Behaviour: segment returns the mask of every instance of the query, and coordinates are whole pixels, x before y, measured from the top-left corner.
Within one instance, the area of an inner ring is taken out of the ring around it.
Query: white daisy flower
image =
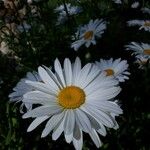
[[[27,22],[25,20],[23,23],[17,26],[18,31],[21,32],[27,32],[31,29],[31,25],[27,24]]]
[[[75,6],[71,6],[71,4],[70,3],[66,3],[66,6],[67,12],[66,13],[65,6],[63,5],[61,5],[54,10],[56,13],[59,13],[59,15],[57,23],[58,24],[64,23],[67,19],[67,13],[68,11],[69,16],[75,15],[81,12],[82,11],[81,7]]]
[[[115,3],[118,4],[122,4],[122,1],[120,0],[111,0]]]
[[[100,70],[106,72],[106,76],[112,76],[118,80],[118,81],[123,82],[126,80],[124,79],[128,79],[130,78],[126,75],[130,75],[130,74],[127,70],[129,65],[128,65],[126,60],[121,60],[121,58],[114,60],[112,58],[108,60],[100,59],[99,63],[98,61],[96,61],[96,65],[98,66]]]
[[[139,30],[144,29],[145,31],[149,31],[150,33],[150,20],[131,20],[127,22],[128,26],[140,26],[139,29]]]
[[[100,19],[95,19],[97,20],[92,21],[94,20],[90,20],[90,22],[86,25],[82,26],[84,27],[79,27],[78,31],[74,34],[76,34],[76,38],[79,39],[71,44],[71,48],[75,48],[74,49],[76,52],[80,47],[81,46],[85,44],[86,47],[88,48],[91,44],[95,45],[96,43],[96,39],[94,38],[100,38],[104,32],[104,31],[106,28],[106,22],[102,19],[98,20]]]
[[[125,46],[126,48],[126,50],[132,50],[133,52],[133,54],[137,55],[141,55],[145,57],[146,58],[150,58],[150,44],[144,43],[131,42],[130,44]]]
[[[23,107],[25,106],[27,110],[28,111],[32,109],[32,105],[31,103],[27,103],[22,101],[23,99],[23,95],[28,92],[31,91],[35,90],[34,89],[33,87],[25,83],[26,80],[37,81],[41,81],[41,80],[38,74],[36,73],[38,72],[28,72],[25,78],[21,79],[17,84],[15,88],[13,88],[13,91],[10,95],[9,93],[10,102],[22,102],[21,106],[20,107],[20,112],[23,113]]]
[[[36,118],[30,125],[27,131],[31,131],[43,122],[48,119],[45,127],[42,133],[41,137],[46,137],[52,130],[52,139],[57,140],[63,132],[66,140],[68,143],[73,142],[74,147],[78,150],[81,150],[83,145],[83,138],[82,131],[88,133],[93,141],[98,148],[102,144],[99,138],[98,133],[104,136],[106,135],[106,131],[105,127],[114,128],[116,129],[117,123],[115,120],[115,116],[122,114],[122,110],[116,102],[111,100],[118,95],[120,91],[120,87],[118,85],[118,81],[106,76],[104,73],[100,73],[100,71],[97,66],[90,63],[86,64],[82,69],[81,66],[81,62],[79,58],[76,58],[75,63],[71,64],[70,59],[65,59],[63,69],[58,59],[55,60],[54,66],[55,74],[48,68],[45,69],[41,67],[38,68],[38,72],[43,82],[35,82],[29,81],[25,82],[37,90],[25,93],[23,101],[27,103],[35,104],[39,104],[41,105],[23,115],[23,118],[27,118],[31,117]]]
[[[143,13],[145,13],[150,14],[150,9],[146,7],[145,7],[141,9]]]
[[[140,2],[135,1],[137,2],[132,3],[131,8],[138,8],[140,4],[138,3]]]
[[[144,69],[144,65],[146,65],[148,63],[149,59],[142,55],[137,55],[136,58],[135,64],[136,63],[139,65],[139,69]]]

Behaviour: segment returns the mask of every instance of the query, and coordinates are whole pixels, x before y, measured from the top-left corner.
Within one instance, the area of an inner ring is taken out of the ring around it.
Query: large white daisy
[[[150,44],[146,43],[131,42],[131,43],[125,46],[126,48],[126,50],[132,50],[133,52],[133,54],[137,55],[141,55],[146,58],[149,58],[150,60]]]
[[[71,48],[75,48],[74,49],[76,52],[81,46],[85,44],[86,47],[88,48],[91,44],[95,45],[96,43],[96,38],[100,38],[104,32],[104,31],[106,28],[106,22],[101,19],[100,20],[98,19],[94,20],[90,20],[90,22],[86,25],[82,26],[84,27],[79,27],[78,31],[75,34],[77,40],[71,44]]]
[[[150,33],[150,20],[131,20],[127,22],[128,26],[140,26],[139,29],[139,30],[144,29],[145,31],[149,31]]]
[[[124,82],[126,80],[124,79],[129,79],[129,77],[127,75],[131,74],[126,70],[128,69],[128,65],[126,60],[121,60],[121,58],[114,60],[111,58],[108,60],[100,59],[99,63],[98,61],[96,61],[96,65],[98,66],[100,70],[106,72],[106,76],[112,76],[119,80],[120,82]]]
[[[122,110],[116,102],[117,101],[111,100],[120,93],[120,88],[118,85],[118,81],[113,79],[110,77],[106,77],[105,73],[101,73],[97,66],[90,63],[86,64],[82,69],[81,66],[81,62],[79,58],[76,58],[75,62],[72,65],[69,59],[65,59],[63,69],[60,63],[56,58],[54,65],[55,74],[46,67],[39,67],[38,72],[43,82],[38,82],[26,81],[27,84],[31,86],[37,90],[26,93],[23,100],[24,102],[34,104],[40,104],[35,108],[23,115],[23,118],[27,118],[31,117],[36,118],[30,125],[27,131],[31,131],[43,122],[48,119],[45,127],[42,133],[41,137],[46,137],[52,131],[52,139],[57,140],[63,131],[66,140],[68,143],[73,142],[74,147],[78,150],[82,150],[83,140],[82,131],[88,133],[93,141],[98,148],[102,144],[99,138],[98,133],[104,136],[106,135],[106,131],[105,127],[112,128],[116,129],[118,126],[115,120],[115,116],[122,114]]]
[[[31,103],[27,103],[22,101],[23,99],[23,95],[28,92],[31,91],[35,90],[34,89],[33,87],[25,83],[26,80],[37,81],[41,81],[41,80],[38,74],[36,73],[38,72],[28,72],[25,78],[21,79],[17,84],[16,87],[13,88],[13,91],[10,95],[9,93],[10,102],[22,102],[20,109],[21,114],[23,111],[23,106],[25,106],[27,110],[28,111],[32,109],[32,105]]]

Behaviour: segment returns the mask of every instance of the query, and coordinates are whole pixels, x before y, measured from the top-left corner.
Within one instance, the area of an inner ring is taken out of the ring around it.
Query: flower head
[[[150,20],[131,20],[126,23],[130,26],[140,26],[139,29],[139,30],[144,29],[145,31],[149,31],[150,33]]]
[[[23,101],[27,103],[34,104],[38,104],[35,108],[23,115],[23,118],[27,118],[32,117],[36,119],[32,122],[27,131],[31,131],[39,125],[46,120],[48,120],[44,129],[41,136],[44,137],[48,135],[52,130],[52,139],[57,140],[63,131],[66,140],[68,143],[73,142],[74,147],[78,150],[82,150],[83,140],[83,132],[88,133],[93,141],[97,147],[101,147],[101,142],[99,138],[98,133],[104,136],[106,135],[106,131],[105,127],[113,128],[115,129],[119,126],[115,120],[115,116],[122,114],[122,110],[116,102],[117,101],[111,100],[120,93],[120,88],[118,85],[118,81],[113,79],[110,77],[106,77],[104,73],[100,73],[100,71],[97,66],[90,63],[86,64],[82,69],[80,59],[78,57],[72,65],[69,59],[65,59],[63,69],[58,59],[55,60],[54,67],[55,72],[54,73],[46,67],[39,67],[38,72],[43,82],[33,81],[26,81],[27,84],[33,87],[36,91],[32,91],[25,94]]]
[[[145,13],[150,14],[150,9],[146,7],[145,7],[141,9],[143,13]]]
[[[138,1],[134,1],[136,2],[132,3],[131,8],[138,8],[140,4]]]
[[[81,46],[85,44],[86,47],[88,47],[92,44],[95,45],[96,43],[96,39],[94,38],[100,38],[104,32],[104,31],[106,28],[106,22],[101,19],[102,20],[97,19],[96,20],[92,21],[94,20],[90,20],[90,22],[86,25],[82,26],[84,27],[79,27],[78,31],[76,33],[76,38],[79,40],[77,40],[71,44],[71,47],[75,49],[73,50],[78,50],[80,47]]]
[[[144,69],[144,67],[148,62],[149,64],[149,59],[142,55],[137,55],[136,58],[135,64],[136,62],[139,66],[139,69]]]
[[[98,66],[100,70],[105,72],[106,74],[106,76],[112,76],[116,78],[117,79],[119,80],[117,81],[123,82],[126,80],[124,79],[129,79],[127,75],[131,74],[126,70],[128,69],[128,65],[126,60],[121,60],[120,58],[115,60],[113,60],[112,58],[108,60],[100,59],[99,63],[98,61],[96,61],[96,65]]]
[[[67,15],[69,14],[69,16],[75,15],[81,12],[83,10],[78,6],[71,6],[71,4],[70,3],[66,3],[66,9],[64,5],[61,5],[54,10],[56,13],[59,13],[59,15],[57,23],[58,24],[64,23],[67,19]]]
[[[137,55],[141,55],[146,58],[150,58],[150,44],[144,43],[131,42],[130,44],[125,46],[126,48],[126,50],[132,50],[133,52],[133,54]]]
[[[122,1],[120,0],[111,0],[115,3],[118,4],[122,4]]]
[[[32,105],[31,103],[27,103],[22,101],[23,99],[23,95],[28,92],[31,91],[35,90],[34,89],[33,87],[25,83],[26,80],[35,81],[41,81],[41,80],[38,74],[36,73],[38,72],[28,72],[25,78],[21,79],[17,84],[15,88],[13,88],[13,91],[10,95],[9,93],[10,102],[22,102],[20,109],[21,114],[22,112],[23,106],[25,106],[27,110],[28,111],[32,109]]]
[[[21,32],[27,32],[31,29],[31,25],[27,24],[27,22],[25,20],[24,22],[17,26],[18,31]]]

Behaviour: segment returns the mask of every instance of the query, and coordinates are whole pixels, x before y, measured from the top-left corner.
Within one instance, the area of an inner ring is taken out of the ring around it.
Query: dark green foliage
[[[132,2],[130,1],[121,5],[114,4],[111,0],[83,0],[80,2],[74,0],[66,1],[82,7],[83,11],[79,14],[75,16],[70,16],[69,18],[64,24],[56,25],[58,14],[54,12],[54,9],[65,2],[65,0],[41,0],[38,4],[35,0],[35,4],[39,10],[40,16],[34,18],[31,14],[31,8],[27,8],[28,11],[26,20],[31,26],[30,32],[21,32],[18,37],[13,33],[8,34],[4,32],[0,40],[6,41],[12,51],[5,55],[0,52],[0,78],[4,81],[0,86],[0,150],[37,150],[46,149],[44,150],[63,149],[68,150],[73,149],[73,145],[66,144],[63,135],[56,141],[53,142],[50,135],[42,139],[40,138],[41,132],[44,127],[44,123],[32,132],[27,134],[26,130],[33,119],[22,119],[22,116],[19,111],[20,104],[9,103],[8,95],[11,93],[13,88],[20,79],[25,76],[26,72],[36,70],[37,72],[37,67],[41,65],[52,66],[56,56],[62,62],[68,56],[73,62],[77,55],[80,57],[83,63],[98,61],[101,58],[121,58],[127,60],[129,64],[130,80],[121,84],[122,90],[118,97],[120,105],[124,112],[117,120],[120,127],[117,131],[110,129],[105,137],[100,137],[103,142],[103,146],[99,149],[104,150],[150,150],[150,143],[149,141],[150,133],[149,129],[150,125],[150,113],[149,109],[150,87],[150,66],[146,65],[144,70],[140,70],[137,65],[133,63],[135,58],[131,54],[130,52],[124,50],[124,45],[132,41],[146,42],[150,44],[150,32],[139,31],[137,27],[127,27],[126,21],[133,19],[148,19],[150,16],[142,13],[140,8],[145,6],[150,6],[149,1],[144,0],[140,1],[140,7],[134,10],[130,7]],[[72,37],[76,31],[78,26],[88,23],[90,19],[98,19],[102,18],[108,22],[106,31],[101,38],[97,40],[97,45],[91,45],[89,49],[83,46],[76,52],[69,47],[72,42]],[[87,134],[84,134],[84,150],[91,150],[96,148]],[[5,26],[4,16],[0,18],[0,28],[2,32]],[[25,0],[20,3],[19,7],[23,7]]]

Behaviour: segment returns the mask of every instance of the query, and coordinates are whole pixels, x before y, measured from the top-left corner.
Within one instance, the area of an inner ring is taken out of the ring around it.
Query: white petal
[[[91,64],[89,62],[88,64],[84,66],[80,72],[79,71],[78,76],[75,82],[75,84],[79,86],[80,88],[81,86],[85,81],[89,72],[91,68]]]
[[[81,133],[81,138],[78,140],[74,138],[73,139],[73,144],[76,150],[82,150],[83,144],[83,138],[82,131],[80,131]]]
[[[91,123],[92,128],[94,129],[99,133],[104,136],[106,136],[106,130],[102,123],[98,120],[97,121],[95,117],[94,119],[94,117],[87,114],[89,119]]]
[[[112,88],[100,89],[99,89],[95,91],[87,96],[87,100],[91,101],[98,100],[108,100],[113,98],[119,94],[121,90],[121,88],[119,87],[110,87]]]
[[[97,109],[108,112],[116,114],[118,114],[118,115],[123,113],[122,109],[116,104],[114,102],[108,101],[93,101],[95,102],[91,101],[89,102],[87,102],[87,104],[92,106],[96,108]]]
[[[77,140],[79,140],[81,137],[81,130],[77,124],[76,122],[75,125],[73,133],[73,137]]]
[[[106,129],[104,126],[104,125],[99,122],[99,126],[100,124],[101,128],[97,130],[98,133],[104,136],[106,136],[106,132],[107,134]]]
[[[94,108],[87,105],[84,105],[84,107],[80,108],[84,111],[98,120],[103,124],[108,127],[113,128],[114,124],[113,120],[111,118],[108,114]]]
[[[79,58],[77,57],[74,64],[73,65],[73,71],[72,76],[73,74],[73,78],[72,81],[73,79],[73,83],[74,85],[74,80],[75,82],[78,75],[79,71],[80,73],[81,67],[81,62]]]
[[[59,88],[55,82],[54,81],[45,70],[44,68],[40,67],[38,69],[39,74],[41,78],[47,85],[48,86],[50,87],[51,91],[55,92],[56,94],[57,92],[59,89]]]
[[[98,149],[102,144],[97,133],[93,128],[89,134],[91,138],[95,144]]]
[[[64,130],[64,121],[62,121],[57,128],[53,130],[52,138],[53,140],[57,140],[60,136]]]
[[[35,82],[27,80],[26,83],[33,87],[34,87],[35,90],[38,90],[48,94],[55,95],[56,97],[56,95],[55,91],[54,93],[52,89],[51,91],[51,88],[45,84],[40,82]]]
[[[54,81],[58,86],[61,90],[63,87],[62,83],[60,82],[59,81],[56,76],[51,70],[51,69],[45,66],[44,67],[49,75]]]
[[[51,106],[40,106],[30,111],[29,111],[22,116],[23,118],[36,117],[40,117],[48,115],[50,116],[57,113],[62,111],[62,110],[59,106],[55,105]]]
[[[64,115],[63,111],[62,113],[52,116],[48,122],[47,123],[44,130],[43,131],[41,137],[45,137],[56,127],[54,126],[58,126],[56,125],[61,121],[64,116]]]
[[[71,143],[71,142],[73,139],[73,133],[72,133],[68,135],[66,133],[65,135],[65,139],[67,143]]]
[[[31,92],[26,93],[23,97],[23,99],[24,97],[23,102],[35,104],[52,105],[51,104],[53,105],[56,104],[56,97],[39,91],[33,91]]]
[[[76,120],[77,124],[79,127],[80,128],[85,132],[90,132],[92,128],[91,125],[89,118],[88,118],[84,112],[78,109],[75,111]]]
[[[66,88],[66,84],[65,81],[64,76],[61,65],[58,59],[56,59],[54,63],[54,65],[57,77],[62,84],[64,88],[65,86]]]
[[[65,121],[64,126],[64,130],[65,134],[69,135],[70,134],[72,133],[74,128],[75,122],[75,115],[73,111],[74,110],[68,110],[67,109],[66,114],[67,112]]]
[[[29,132],[33,130],[39,125],[47,119],[50,117],[48,116],[44,116],[42,117],[37,117],[30,125],[27,130],[27,132]]]
[[[67,86],[70,86],[72,83],[72,70],[71,63],[69,59],[65,59],[64,63],[64,67],[65,79]]]
[[[82,88],[84,88],[88,86],[89,85],[91,84],[89,83],[92,83],[98,75],[100,72],[100,70],[96,67],[98,66],[93,65],[86,79],[85,81],[84,79],[84,85],[82,82]]]

